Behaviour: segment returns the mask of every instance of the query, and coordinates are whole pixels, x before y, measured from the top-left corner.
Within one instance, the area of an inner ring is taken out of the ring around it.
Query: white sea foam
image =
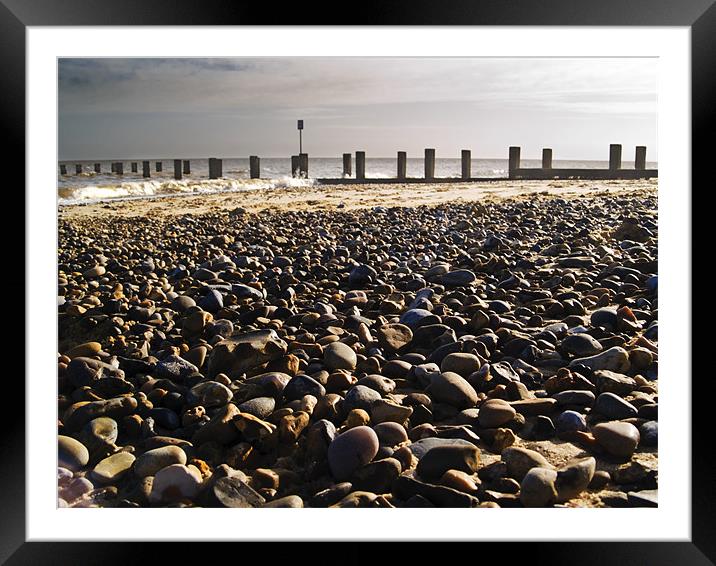
[[[63,205],[98,202],[112,200],[124,200],[142,198],[154,198],[168,196],[175,196],[224,192],[232,192],[289,187],[309,187],[313,185],[313,180],[287,177],[270,179],[248,179],[158,180],[127,182],[116,184],[85,185],[72,187],[68,186],[58,188],[58,204]]]

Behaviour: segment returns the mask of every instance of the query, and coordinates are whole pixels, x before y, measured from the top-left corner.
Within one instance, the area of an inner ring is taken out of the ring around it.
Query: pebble
[[[347,480],[355,470],[371,461],[378,452],[379,440],[375,432],[367,426],[358,426],[336,436],[329,446],[327,456],[332,475],[338,480]]]
[[[456,373],[449,372],[433,374],[430,384],[429,389],[432,398],[436,401],[448,404],[459,409],[471,408],[475,406],[478,398],[475,390],[466,380]]]
[[[139,477],[153,476],[162,469],[173,464],[186,464],[187,460],[186,452],[178,446],[169,445],[146,451],[138,457],[134,465],[134,473]]]
[[[613,456],[627,458],[631,457],[640,441],[640,437],[638,429],[632,424],[624,422],[608,422],[595,425],[592,429],[592,433],[599,444],[609,453]]]
[[[609,420],[620,420],[637,416],[637,409],[630,403],[618,396],[609,392],[605,392],[598,396],[594,404],[593,410]]]
[[[486,428],[497,428],[510,422],[516,416],[516,410],[508,403],[500,399],[492,399],[484,402],[480,407],[478,415],[478,422],[481,427]]]
[[[72,471],[76,471],[87,465],[89,461],[89,452],[85,446],[74,438],[62,435],[58,435],[58,463],[60,467],[66,468]]]
[[[542,194],[530,199],[384,207],[256,212],[241,208],[153,216],[63,215],[58,222],[58,433],[85,446],[87,457],[62,448],[73,470],[58,471],[58,500],[69,506],[356,507],[519,507],[523,478],[553,471],[562,487],[542,497],[541,504],[603,506],[651,505],[645,498],[609,495],[611,480],[595,471],[587,498],[581,494],[592,464],[579,461],[563,464],[562,450],[592,452],[598,468],[610,469],[634,449],[635,430],[651,459],[658,443],[658,258],[655,190],[584,195],[577,199]],[[464,461],[427,479],[421,476],[436,455],[419,462],[436,446],[451,452],[480,450],[483,461],[475,472]],[[367,429],[357,453],[340,447],[346,435]],[[629,490],[659,485],[655,465]],[[177,453],[138,475],[157,449]],[[114,473],[108,464],[133,458],[132,472]],[[637,478],[634,464],[618,478]],[[564,466],[555,470],[536,450]],[[343,478],[357,483],[330,491]],[[623,425],[635,427],[605,433],[603,428]],[[351,468],[338,478],[332,468]],[[528,446],[536,451],[514,455]]]
[[[422,479],[429,480],[434,480],[440,478],[449,470],[456,470],[472,474],[477,471],[480,464],[480,451],[476,446],[458,445],[453,445],[449,446],[437,446],[427,451],[419,461],[417,468],[417,472]]]
[[[92,471],[92,479],[96,482],[103,485],[115,483],[130,470],[135,461],[135,456],[131,453],[122,451],[112,455],[102,460],[96,464]]]
[[[547,507],[552,505],[557,501],[558,495],[556,485],[558,474],[555,470],[539,467],[533,467],[526,472],[520,484],[520,502],[526,507]]]
[[[413,332],[407,325],[398,323],[392,323],[381,326],[377,329],[376,334],[377,339],[381,347],[388,353],[393,353],[399,351],[410,343],[413,337]]]
[[[582,333],[578,333],[576,334],[571,334],[564,338],[561,343],[561,347],[564,352],[579,358],[580,357],[587,357],[597,354],[603,350],[603,346],[598,341],[588,334]]]
[[[531,468],[544,468],[553,469],[553,467],[540,453],[526,448],[512,446],[503,450],[501,454],[501,460],[506,464],[508,475],[520,482]]]
[[[570,362],[569,366],[574,367],[578,365],[582,365],[587,367],[594,371],[601,370],[607,370],[617,372],[623,372],[628,371],[630,367],[629,354],[623,347],[615,346],[592,356],[576,358]]]
[[[324,350],[324,363],[327,368],[331,370],[342,369],[352,370],[356,368],[357,362],[357,356],[355,351],[349,346],[340,342],[335,342],[328,345]]]
[[[177,463],[166,467],[160,470],[154,477],[151,490],[149,497],[150,502],[157,503],[161,503],[176,502],[184,500],[191,500],[198,495],[202,482],[201,474],[197,468],[193,466],[187,466]]]
[[[384,445],[394,447],[408,441],[408,436],[404,427],[396,422],[382,422],[375,425],[373,428],[379,440],[380,445]]]

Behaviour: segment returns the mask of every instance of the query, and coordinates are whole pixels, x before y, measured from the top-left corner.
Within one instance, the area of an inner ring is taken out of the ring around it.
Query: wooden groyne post
[[[143,161],[142,164],[142,175],[145,179],[150,177],[150,162],[148,161]]]
[[[517,174],[517,171],[520,167],[520,146],[510,146],[509,149],[508,172],[508,177],[511,179],[515,178]]]
[[[612,172],[621,169],[622,149],[621,144],[610,144],[609,159],[609,168]]]
[[[257,156],[249,156],[250,174],[250,179],[256,179],[260,178],[260,158]]]
[[[291,171],[292,177],[296,177],[300,175],[299,156],[297,155],[292,155],[291,158]]]
[[[138,171],[138,166],[137,162],[131,162],[131,172],[133,173],[137,173]]]
[[[82,172],[82,165],[80,164],[75,164],[75,170],[77,175],[81,174]]]
[[[552,169],[552,155],[553,153],[551,148],[543,148],[542,153],[542,170],[548,170]]]
[[[116,174],[121,175],[123,175],[123,162],[116,162],[115,165],[115,170]]]
[[[425,148],[425,180],[434,179],[435,175],[435,149],[431,148]]]
[[[191,173],[190,164],[190,160],[184,160],[183,163],[183,174],[189,174]]]
[[[343,177],[350,177],[352,174],[352,155],[349,153],[343,153]]]
[[[303,179],[308,177],[308,153],[299,153],[299,163],[300,175]]]
[[[355,157],[356,163],[356,179],[365,180],[365,151],[356,151]]]
[[[101,173],[101,163],[94,163],[94,170],[97,174]]]
[[[466,180],[471,178],[471,150],[461,150],[461,178]]]
[[[405,180],[407,176],[407,153],[404,151],[397,151],[397,178],[400,180]]]
[[[636,146],[635,157],[635,170],[646,170],[646,146]]]
[[[162,172],[162,163],[161,161],[157,161],[155,165],[155,171],[158,172]]]
[[[209,158],[209,179],[217,179],[221,177],[223,173],[222,168],[222,160],[217,158]]]
[[[67,173],[66,165],[64,164],[60,164],[60,174],[62,175],[66,175]]]
[[[182,160],[180,159],[175,159],[174,162],[174,177],[177,181],[178,180],[182,179]]]

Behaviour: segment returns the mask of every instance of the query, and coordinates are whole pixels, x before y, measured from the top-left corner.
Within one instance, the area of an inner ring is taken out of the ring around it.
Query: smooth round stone
[[[595,400],[595,395],[591,391],[581,390],[566,390],[552,395],[559,405],[591,406]]]
[[[596,460],[592,457],[588,457],[572,463],[558,471],[557,478],[555,484],[558,496],[556,501],[563,502],[578,497],[583,491],[587,489],[593,477],[596,470]]]
[[[370,428],[366,426],[360,426],[348,430],[335,437],[329,446],[327,454],[329,466],[332,474],[338,481],[348,479],[355,470],[371,461],[378,452],[379,442],[377,434]]]
[[[478,371],[482,365],[478,356],[468,353],[458,353],[450,353],[443,359],[440,365],[440,369],[442,373],[449,372],[456,373],[465,378],[476,371]]]
[[[114,419],[107,417],[99,417],[86,424],[83,428],[82,433],[83,439],[90,448],[93,448],[115,443],[118,436],[118,424]]]
[[[101,344],[98,342],[86,342],[78,345],[69,350],[66,354],[69,358],[73,359],[76,357],[91,357],[97,355],[101,350]]]
[[[357,354],[351,347],[346,344],[339,342],[333,342],[324,349],[324,364],[329,370],[343,369],[352,370],[356,368],[357,362]]]
[[[372,374],[360,379],[355,384],[359,386],[365,386],[375,390],[382,394],[392,393],[395,389],[396,385],[392,379],[376,374]]]
[[[607,370],[615,372],[625,372],[629,370],[630,364],[628,352],[623,347],[615,346],[592,356],[576,358],[570,362],[569,367],[573,367],[579,365],[583,365],[594,371],[603,370]]]
[[[172,309],[178,312],[183,312],[192,307],[196,306],[196,302],[191,297],[180,295],[173,300],[171,304]]]
[[[433,480],[438,479],[444,475],[448,470],[456,470],[471,474],[477,471],[480,463],[480,451],[476,446],[456,445],[450,446],[437,446],[427,451],[420,460],[417,466],[417,472],[419,476],[426,480]]]
[[[422,319],[428,317],[433,316],[429,310],[417,308],[413,308],[415,309],[410,309],[403,313],[400,318],[400,323],[404,324],[412,328],[418,325]]]
[[[658,421],[648,421],[643,423],[639,429],[640,433],[641,443],[644,446],[654,447],[658,445]]]
[[[204,310],[211,313],[215,313],[223,307],[223,297],[221,293],[214,289],[209,289],[204,296],[199,299],[197,305]]]
[[[175,355],[171,355],[166,358],[157,364],[154,370],[154,376],[160,379],[168,379],[174,381],[180,381],[192,374],[198,372],[198,368],[194,365],[180,357]]]
[[[102,460],[96,465],[92,471],[92,479],[101,484],[112,484],[116,482],[131,468],[135,461],[135,456],[128,452],[118,452]]]
[[[263,505],[263,508],[303,508],[304,506],[303,500],[299,496],[295,495],[289,495],[287,496],[273,500]]]
[[[86,477],[80,477],[72,480],[67,487],[61,490],[61,496],[67,501],[71,502],[80,497],[92,491],[95,487],[93,483]]]
[[[354,428],[352,427],[367,425],[370,421],[370,416],[365,410],[361,409],[352,409],[346,417],[345,424],[347,428]]]
[[[557,477],[557,473],[555,470],[539,467],[535,467],[526,472],[520,484],[520,502],[526,507],[547,507],[553,505],[557,500],[557,491],[555,484]]]
[[[344,407],[349,411],[353,409],[362,409],[366,411],[370,414],[370,410],[373,403],[381,399],[381,394],[373,389],[363,385],[356,385],[349,389],[345,396]]]
[[[589,335],[584,333],[576,333],[569,335],[562,340],[561,347],[564,352],[571,355],[579,357],[590,356],[598,353],[602,351],[603,347],[596,339]]]
[[[558,434],[579,431],[587,431],[587,424],[584,415],[575,411],[569,410],[561,413],[557,418],[555,422],[555,427]]]
[[[58,484],[61,485],[65,484],[72,480],[73,474],[71,470],[62,467],[58,467],[58,475],[57,473]]]
[[[283,394],[287,400],[292,401],[301,399],[307,395],[311,395],[317,398],[319,398],[325,395],[325,388],[319,382],[307,375],[296,375],[287,383],[283,390]]]
[[[592,410],[611,420],[621,420],[637,416],[638,410],[630,403],[613,393],[606,392],[599,395],[596,400]]]
[[[478,424],[483,428],[497,428],[511,421],[516,416],[516,411],[508,402],[498,399],[490,399],[482,404],[479,409],[478,418]]]
[[[349,284],[355,286],[365,285],[377,279],[378,275],[377,271],[369,265],[362,264],[354,267],[349,274]]]
[[[638,430],[634,425],[624,422],[610,422],[606,423],[600,423],[592,428],[592,432],[599,445],[612,455],[619,457],[631,457],[639,443],[640,439],[640,435]]]
[[[89,458],[89,453],[86,447],[81,443],[75,439],[67,436],[58,435],[58,465],[69,470],[76,471],[87,465]]]
[[[274,398],[270,397],[258,397],[244,402],[237,406],[242,413],[248,413],[261,419],[265,419],[275,410],[276,402]]]
[[[371,418],[374,423],[394,422],[399,424],[404,422],[410,418],[414,411],[413,407],[400,405],[397,403],[384,399],[380,399],[372,403],[371,408]]]
[[[90,268],[83,272],[83,276],[86,278],[94,278],[102,276],[106,273],[106,267],[99,265],[95,265],[94,267]]]
[[[393,353],[399,350],[408,344],[413,339],[413,331],[406,325],[398,323],[391,323],[379,327],[375,334],[382,349],[389,353]]]
[[[455,373],[449,372],[443,373],[436,373],[432,375],[429,390],[430,395],[434,401],[447,404],[460,409],[472,408],[476,405],[478,398],[476,391],[464,378]]]
[[[617,314],[616,309],[610,307],[606,307],[595,310],[590,317],[590,322],[593,327],[598,327],[615,328],[617,324]]]
[[[208,408],[226,405],[233,397],[233,392],[224,384],[214,381],[209,381],[200,383],[191,388],[189,395],[190,404],[200,405]]]
[[[394,447],[408,440],[407,432],[403,426],[396,422],[383,422],[374,426],[373,429],[376,433],[378,437],[380,445]]]
[[[186,464],[187,459],[185,451],[179,447],[170,445],[149,450],[138,457],[134,466],[134,473],[139,477],[153,476],[162,469],[173,464]]]
[[[521,481],[529,470],[533,468],[544,468],[553,469],[553,466],[538,452],[524,448],[511,446],[503,450],[501,454],[501,459],[507,466],[508,475],[516,480]]]
[[[415,457],[419,460],[431,449],[438,446],[451,446],[455,445],[466,446],[475,446],[471,442],[461,439],[440,438],[434,437],[428,437],[409,444],[408,447]]]
[[[149,500],[154,503],[165,502],[174,502],[184,500],[191,500],[199,493],[202,482],[201,474],[195,466],[185,466],[181,464],[173,464],[162,469],[155,475],[152,484],[152,488],[149,496]]]
[[[473,283],[477,280],[477,276],[472,271],[464,269],[450,271],[441,277],[441,281],[443,285],[456,287],[469,285]]]

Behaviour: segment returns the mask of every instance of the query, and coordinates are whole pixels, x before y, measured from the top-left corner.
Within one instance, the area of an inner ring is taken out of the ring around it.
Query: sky
[[[307,57],[255,58],[120,58],[60,59],[58,63],[59,160],[227,157],[287,157],[298,152],[297,119],[304,119],[303,148],[312,157],[335,157],[361,149],[369,157],[394,157],[397,151],[406,151],[409,157],[421,157],[425,147],[435,148],[438,157],[459,157],[461,149],[471,149],[473,158],[507,158],[509,145],[522,146],[522,158],[540,158],[542,147],[552,147],[555,159],[608,159],[609,143],[622,143],[624,160],[633,160],[634,145],[647,145],[647,160],[657,161],[657,59],[633,58],[392,58]]]

